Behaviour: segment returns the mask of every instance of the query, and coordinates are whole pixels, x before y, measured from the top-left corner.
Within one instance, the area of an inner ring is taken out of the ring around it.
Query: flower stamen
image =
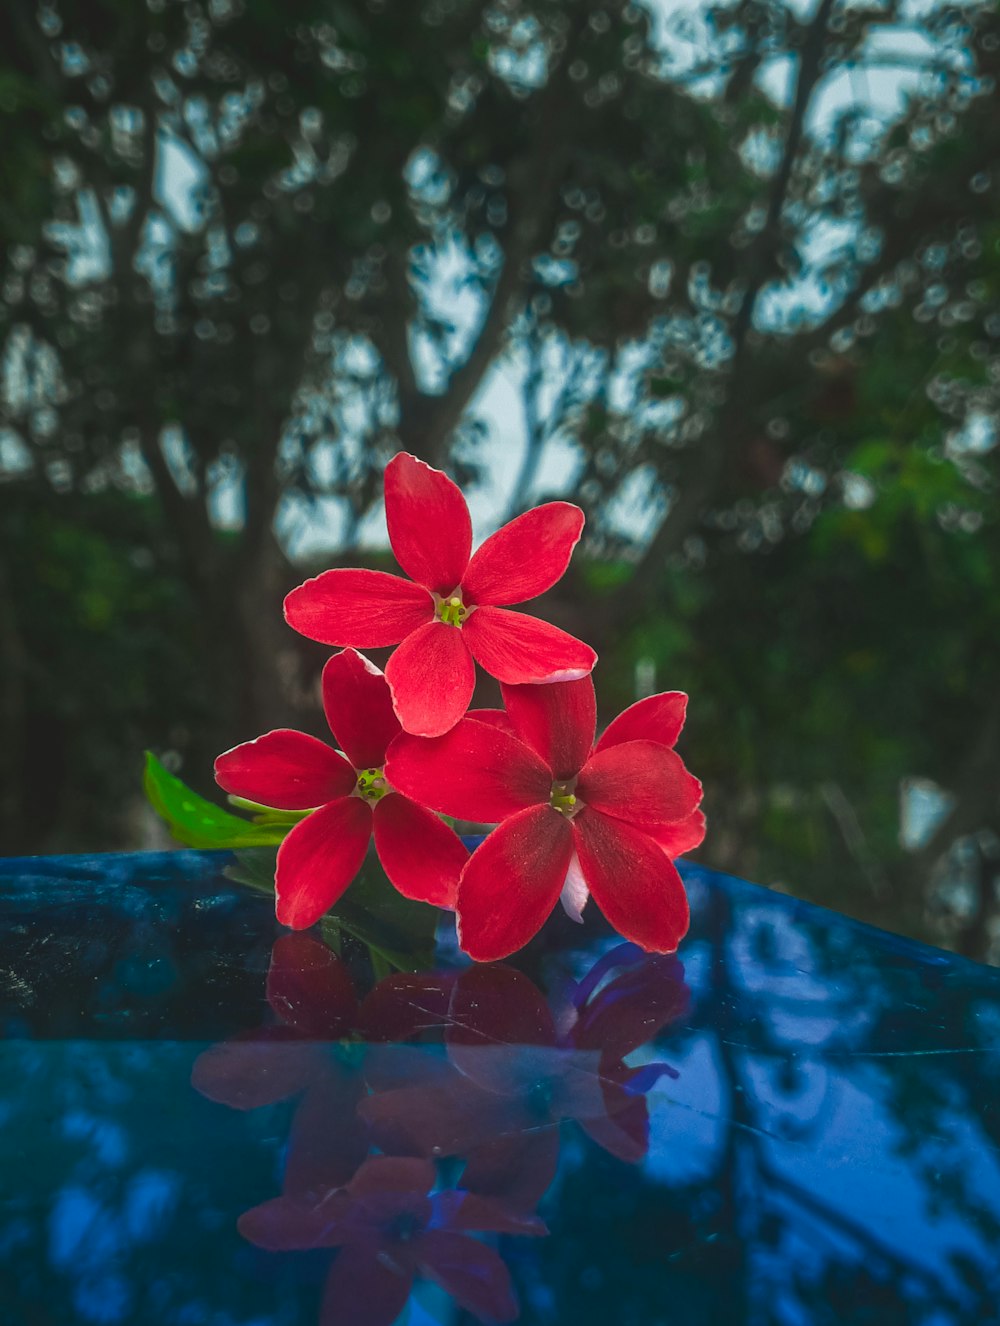
[[[572,818],[580,808],[580,804],[573,790],[576,782],[576,778],[566,781],[558,781],[553,783],[550,795],[549,803],[551,807],[568,818]]]
[[[442,623],[460,627],[469,615],[470,609],[466,608],[460,594],[456,592],[446,598],[435,596],[437,600],[436,609],[436,616]]]
[[[363,770],[358,770],[355,794],[370,803],[376,803],[391,790],[381,768],[370,768]]]

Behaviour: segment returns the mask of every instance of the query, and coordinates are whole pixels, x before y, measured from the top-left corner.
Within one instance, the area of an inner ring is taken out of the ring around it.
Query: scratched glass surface
[[[1000,1321],[1000,973],[881,933],[734,879],[688,868],[694,923],[676,958],[646,956],[592,924],[554,924],[517,962],[470,969],[442,927],[432,967],[378,978],[362,946],[345,940],[338,955],[317,934],[279,932],[269,901],[223,878],[218,855],[151,855],[0,862],[0,1301],[4,1326],[92,1323],[347,1326],[516,1320],[526,1323],[867,1323],[933,1326]]]

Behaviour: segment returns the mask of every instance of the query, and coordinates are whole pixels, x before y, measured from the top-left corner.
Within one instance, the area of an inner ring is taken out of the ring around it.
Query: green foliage
[[[147,751],[145,757],[144,788],[150,804],[168,826],[174,838],[187,846],[202,849],[230,849],[280,844],[291,826],[280,812],[258,816],[251,822],[229,813],[194,792],[167,770],[153,754]]]
[[[995,577],[999,532],[994,518],[976,537],[942,529],[932,501],[954,496],[953,470],[876,439],[859,447],[852,460],[854,471],[883,476],[876,501],[866,510],[826,512],[807,534],[754,557],[732,552],[704,573],[668,576],[661,586],[661,608],[631,634],[626,658],[653,657],[661,686],[688,690],[692,699],[681,750],[708,784],[709,848],[734,851],[734,867],[882,923],[927,934],[923,895],[907,887],[909,865],[899,845],[900,781],[904,775],[934,776],[946,786],[958,783],[980,713],[991,703],[998,659],[1000,602],[985,590]],[[922,476],[913,487],[885,475],[900,458]]]
[[[117,493],[59,497],[27,484],[0,486],[0,583],[0,694],[5,704],[0,776],[11,779],[6,798],[0,794],[0,841],[7,852],[100,849],[130,836],[137,791],[136,757],[143,748],[186,749],[192,766],[210,770],[211,757],[224,746],[211,733],[213,715],[225,714],[230,695],[220,687],[214,697],[199,640],[197,614],[173,567],[156,566],[152,549],[158,537],[155,509],[150,501]]]
[[[392,970],[412,971],[427,970],[433,963],[435,933],[440,916],[438,909],[403,897],[389,882],[374,853],[370,852],[361,873],[321,924],[325,938],[329,941],[331,933],[346,933],[365,946],[370,953],[376,980]]]
[[[340,953],[344,936],[348,936],[367,949],[376,981],[393,970],[406,971],[427,970],[433,963],[434,941],[439,915],[438,909],[404,898],[388,881],[374,852],[370,851],[362,870],[333,908],[320,922],[321,936],[334,952]],[[262,847],[238,850],[235,861],[223,871],[228,878],[270,896],[274,893],[275,853]]]
[[[229,878],[270,896],[274,894],[275,847],[281,843],[294,823],[303,818],[303,813],[276,811],[236,797],[234,803],[256,812],[251,822],[233,815],[195,793],[147,751],[143,786],[151,805],[168,826],[174,839],[189,847],[208,850],[233,849],[237,859],[224,871]],[[390,883],[372,851],[361,872],[335,907],[320,923],[324,940],[337,952],[345,934],[366,948],[377,980],[392,970],[415,971],[429,967],[433,960],[434,939],[439,912],[434,908],[403,897]]]

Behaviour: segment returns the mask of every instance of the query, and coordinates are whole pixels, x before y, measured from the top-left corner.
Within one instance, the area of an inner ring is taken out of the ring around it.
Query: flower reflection
[[[445,1035],[449,1062],[458,1070],[459,1080],[391,1086],[381,1071],[380,1056],[376,1055],[369,1076],[380,1088],[360,1105],[363,1115],[384,1128],[389,1123],[422,1154],[460,1154],[497,1140],[505,1138],[509,1160],[510,1139],[523,1136],[535,1166],[554,1172],[558,1156],[558,1123],[573,1119],[602,1147],[623,1160],[638,1163],[648,1150],[648,1111],[644,1094],[661,1075],[674,1072],[664,1063],[629,1069],[623,1059],[687,1009],[682,966],[674,958],[644,955],[626,943],[596,965],[594,973],[549,1003],[525,974],[503,965],[470,968],[456,980]],[[618,966],[624,969],[604,987],[597,984]]]
[[[313,1201],[300,1195],[284,1195],[253,1208],[240,1218],[239,1231],[255,1245],[272,1251],[341,1248],[327,1279],[321,1322],[390,1323],[403,1310],[418,1272],[439,1284],[462,1306],[481,1318],[510,1322],[518,1313],[506,1266],[493,1248],[469,1236],[469,1231],[532,1235],[546,1234],[546,1227],[537,1216],[509,1211],[501,1204],[459,1189],[434,1190],[437,1180],[436,1166],[428,1160],[378,1155],[365,1161],[347,1184]]]
[[[499,1251],[476,1235],[540,1236],[548,1232],[536,1209],[557,1174],[562,1123],[573,1120],[599,1145],[622,1161],[638,1163],[649,1149],[646,1093],[661,1075],[676,1072],[661,1061],[630,1066],[625,1060],[688,1008],[682,968],[673,957],[648,956],[629,943],[617,947],[547,1000],[531,978],[508,966],[387,977],[360,1001],[346,964],[309,934],[283,935],[274,946],[267,984],[268,1005],[277,1022],[205,1051],[195,1064],[192,1083],[209,1098],[242,1111],[295,1098],[281,1192],[242,1214],[238,1229],[248,1241],[268,1251],[335,1249],[323,1299],[321,1326],[389,1326],[401,1312],[418,1278],[431,1281],[480,1320],[513,1321],[519,1308]]]
[[[280,1021],[210,1048],[196,1060],[191,1079],[196,1089],[211,1099],[242,1111],[300,1097],[293,1121],[284,1189],[309,1184],[322,1188],[347,1183],[369,1151],[369,1134],[357,1111],[366,1089],[359,1058],[340,1042],[357,1024],[359,1004],[348,969],[327,947],[305,936],[293,933],[280,937],[273,946],[267,985],[268,1002]],[[316,1131],[335,1118],[337,1125],[324,1145],[315,1146]]]

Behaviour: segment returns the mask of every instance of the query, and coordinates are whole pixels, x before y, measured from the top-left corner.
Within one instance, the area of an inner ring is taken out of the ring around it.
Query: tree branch
[[[530,284],[530,260],[538,253],[558,204],[559,184],[574,136],[571,123],[577,103],[567,71],[587,23],[579,22],[575,37],[564,51],[558,68],[553,72],[537,103],[538,134],[531,153],[517,179],[513,170],[508,202],[508,222],[503,264],[476,340],[465,362],[451,374],[444,394],[436,396],[400,391],[400,445],[438,465],[447,457],[451,435],[501,348],[519,301]]]
[[[747,289],[732,326],[733,347],[726,404],[720,414],[714,435],[704,438],[693,454],[678,497],[664,519],[631,580],[617,598],[617,617],[626,621],[636,620],[648,605],[649,584],[659,576],[664,561],[679,548],[700,523],[704,511],[721,489],[727,469],[739,453],[742,436],[743,394],[750,370],[748,339],[759,294],[774,267],[781,242],[781,220],[811,100],[822,73],[822,61],[828,22],[835,0],[823,0],[809,26],[801,54],[795,95],[781,162],[775,177],[764,228],[750,254]]]

